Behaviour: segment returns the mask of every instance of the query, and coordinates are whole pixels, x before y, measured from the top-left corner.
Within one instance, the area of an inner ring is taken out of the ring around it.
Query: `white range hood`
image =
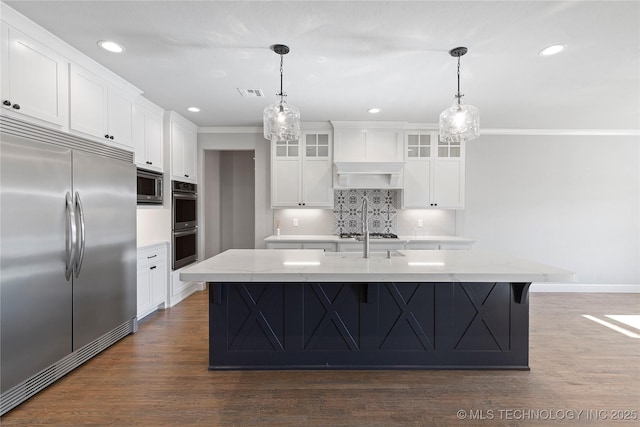
[[[395,161],[389,162],[367,161],[334,161],[335,174],[337,178],[334,184],[334,188],[339,189],[398,189],[402,188],[402,182],[401,180],[404,162]]]
[[[404,122],[351,122],[331,121],[334,128],[334,189],[401,189],[403,185],[404,153],[404,129],[406,125]]]

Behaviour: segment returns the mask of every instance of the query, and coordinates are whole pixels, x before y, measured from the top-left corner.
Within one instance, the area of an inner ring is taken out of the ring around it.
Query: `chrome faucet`
[[[361,217],[362,223],[363,245],[363,258],[369,258],[369,236],[368,213],[368,199],[364,195],[362,205],[362,219]]]

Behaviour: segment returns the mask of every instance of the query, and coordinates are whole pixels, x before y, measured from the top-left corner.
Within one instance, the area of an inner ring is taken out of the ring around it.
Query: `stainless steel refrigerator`
[[[0,117],[0,328],[0,413],[4,413],[136,329],[136,169],[130,152],[6,117]]]

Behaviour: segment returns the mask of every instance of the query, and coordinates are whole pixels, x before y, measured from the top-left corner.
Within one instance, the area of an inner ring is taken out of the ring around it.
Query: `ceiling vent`
[[[237,88],[238,91],[242,97],[249,98],[254,97],[252,98],[257,98],[264,97],[263,91],[260,89],[243,89]]]

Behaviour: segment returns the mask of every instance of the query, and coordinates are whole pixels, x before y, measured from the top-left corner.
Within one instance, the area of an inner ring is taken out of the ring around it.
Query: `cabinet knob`
[[[108,139],[110,137],[108,136],[110,135],[106,134],[103,136]]]
[[[189,178],[189,175],[185,174],[184,176],[187,178]]]
[[[153,163],[151,161],[147,161],[147,164],[152,165]]]
[[[3,103],[3,105],[7,106],[11,106],[11,102],[8,100],[4,100]]]
[[[20,109],[20,105],[18,104],[13,104],[12,108],[16,109],[14,110],[18,110]]]
[[[113,140],[114,138],[114,136],[109,136],[109,139]]]
[[[156,269],[157,266],[152,266],[151,265],[150,270]]]

